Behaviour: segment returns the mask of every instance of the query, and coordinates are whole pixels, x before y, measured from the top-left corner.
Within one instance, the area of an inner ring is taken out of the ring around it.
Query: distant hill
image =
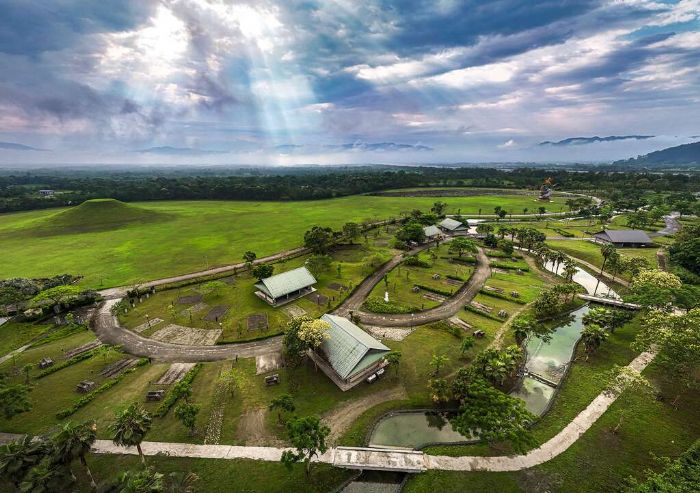
[[[545,141],[538,144],[540,146],[562,146],[583,145],[601,142],[608,142],[632,139],[635,140],[644,140],[653,138],[653,135],[625,135],[621,136],[606,136],[602,137],[598,136],[588,137],[574,137],[568,138],[558,141]]]
[[[642,166],[663,166],[676,165],[680,166],[695,165],[700,165],[700,142],[693,142],[695,143],[686,144],[655,151],[645,155],[625,160],[617,161],[612,164],[619,165]]]
[[[170,219],[168,214],[125,203],[114,199],[95,199],[86,201],[79,205],[57,213],[42,219],[40,222],[32,224],[32,233],[38,236],[57,235],[72,233],[85,233],[112,230],[139,223],[147,223]]]

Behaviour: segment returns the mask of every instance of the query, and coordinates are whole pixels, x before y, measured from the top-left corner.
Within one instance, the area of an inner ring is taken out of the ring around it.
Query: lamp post
[[[149,330],[151,327],[150,323],[150,319],[148,315],[148,314],[144,314],[144,318],[145,317]]]

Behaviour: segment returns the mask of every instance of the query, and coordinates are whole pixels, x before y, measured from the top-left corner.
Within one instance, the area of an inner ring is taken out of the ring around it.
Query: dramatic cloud
[[[59,8],[38,0],[0,0],[0,139],[54,152],[34,153],[0,145],[0,162],[119,162],[296,163],[485,161],[542,160],[592,161],[619,159],[690,141],[700,115],[700,0],[659,1],[649,0],[518,1],[416,0],[243,0],[185,0],[89,2],[62,0]],[[570,135],[600,135],[609,137],[574,137]]]

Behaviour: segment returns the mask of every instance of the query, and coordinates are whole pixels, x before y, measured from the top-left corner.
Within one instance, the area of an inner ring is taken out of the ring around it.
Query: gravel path
[[[353,293],[334,313],[348,317],[351,310],[363,323],[375,326],[388,327],[400,327],[420,325],[445,319],[455,314],[477,294],[490,275],[489,261],[482,249],[478,248],[475,270],[467,283],[452,297],[439,306],[435,308],[412,314],[378,314],[362,311],[360,307],[371,291],[384,276],[401,262],[404,256],[400,255],[393,258],[372,275],[363,281]]]
[[[650,236],[665,236],[672,235],[676,233],[681,230],[681,225],[678,219],[680,216],[680,212],[672,212],[672,213],[663,217],[666,226],[662,229],[654,233],[651,233]]]

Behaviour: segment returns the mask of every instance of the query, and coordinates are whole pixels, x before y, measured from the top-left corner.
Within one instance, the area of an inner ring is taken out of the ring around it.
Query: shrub
[[[512,297],[501,293],[485,290],[483,289],[479,292],[484,295],[509,301],[518,304],[523,305],[528,304],[521,299]]]
[[[468,264],[470,265],[476,263],[476,259],[473,257],[449,257],[450,261],[452,262],[464,264]]]
[[[366,310],[375,313],[397,314],[410,313],[417,311],[415,308],[410,307],[391,302],[385,302],[384,300],[374,297],[370,297],[363,303],[362,307]]]
[[[181,390],[191,384],[195,377],[202,367],[202,363],[197,363],[193,368],[189,370],[185,376],[180,380],[179,385],[174,385],[171,391],[168,393],[163,401],[154,414],[158,417],[162,417],[166,415],[171,407],[173,406],[182,395]]]
[[[422,259],[416,255],[412,255],[414,256],[409,256],[404,259],[402,263],[407,266],[415,266],[425,268],[431,267],[431,264],[429,262]]]
[[[451,297],[453,293],[450,291],[440,289],[427,286],[420,284],[415,284],[415,286],[423,290],[431,292],[437,294],[449,297]]]
[[[56,364],[42,371],[36,375],[35,379],[40,379],[79,362],[86,360],[93,357],[97,352],[100,348],[99,347],[89,351],[79,354],[58,364]]]
[[[551,228],[560,235],[564,237],[571,238],[576,236],[572,233],[568,232],[568,231],[557,228]]]

